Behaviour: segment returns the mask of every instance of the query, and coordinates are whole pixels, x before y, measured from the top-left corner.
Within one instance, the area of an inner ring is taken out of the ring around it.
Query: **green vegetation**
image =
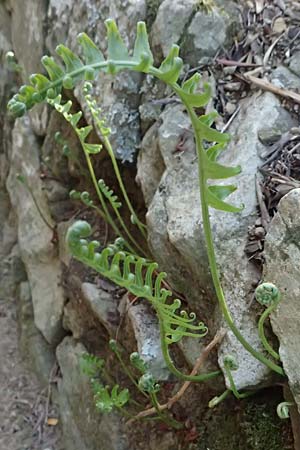
[[[213,208],[230,213],[239,213],[243,207],[229,204],[225,200],[237,188],[232,184],[225,185],[211,184],[213,180],[221,180],[233,177],[241,172],[241,167],[226,167],[217,162],[218,156],[223,152],[230,138],[228,134],[218,132],[213,126],[218,113],[214,112],[198,116],[198,109],[206,106],[211,97],[210,85],[204,84],[201,92],[197,92],[201,77],[198,72],[180,84],[179,80],[183,65],[178,46],[173,45],[168,55],[157,69],[153,64],[153,57],[149,44],[145,23],[138,22],[136,39],[132,55],[127,49],[113,20],[106,20],[108,50],[107,59],[84,32],[77,37],[82,51],[82,59],[62,44],[55,49],[65,65],[61,67],[52,57],[44,56],[41,61],[49,75],[34,74],[30,77],[31,85],[23,86],[8,104],[9,110],[18,118],[37,103],[46,101],[56,109],[72,127],[81,144],[90,176],[99,201],[99,206],[95,205],[88,192],[71,192],[72,198],[78,198],[86,205],[94,208],[113,230],[118,237],[116,244],[98,252],[99,242],[88,239],[92,232],[91,226],[86,221],[78,221],[71,225],[67,235],[67,240],[72,256],[130,292],[136,297],[148,300],[156,312],[159,322],[163,355],[170,371],[180,379],[190,381],[204,381],[219,375],[220,371],[197,375],[188,375],[176,369],[168,348],[185,336],[200,337],[206,335],[207,329],[203,322],[197,323],[195,314],[181,310],[181,301],[175,298],[167,287],[166,274],[160,271],[157,263],[152,261],[150,252],[142,248],[128,228],[119,210],[123,200],[130,213],[132,222],[146,244],[147,230],[136,214],[126,191],[109,139],[110,132],[92,95],[92,85],[101,71],[114,75],[121,70],[130,70],[151,75],[166,83],[181,100],[190,118],[195,138],[199,172],[199,189],[201,204],[203,228],[212,280],[222,313],[231,331],[249,353],[279,375],[285,376],[278,357],[276,362],[253,348],[240,332],[233,320],[222,288],[215,254],[209,209]],[[89,142],[92,125],[81,126],[82,111],[71,112],[73,106],[71,101],[64,102],[61,93],[62,89],[72,89],[82,81],[82,92],[87,106],[92,116],[95,128],[100,132],[102,144]],[[97,180],[92,161],[103,150],[110,156],[123,199],[119,199],[103,180]],[[140,382],[129,376],[139,390],[149,395],[158,416],[171,426],[179,426],[173,420],[161,412],[157,397],[157,383],[149,372],[143,373]],[[127,392],[114,386],[111,390],[97,384],[97,401],[107,411],[115,407],[123,407],[129,399]],[[231,387],[209,405],[214,407],[231,392],[239,399],[250,394],[237,392],[231,372],[237,368],[230,354],[225,361],[225,369]],[[279,301],[279,293],[276,299],[263,315],[259,325],[262,342],[272,357],[277,355],[266,340],[263,331],[264,322]],[[274,289],[264,285],[257,290],[258,298],[267,293],[274,297]],[[112,348],[124,370],[128,372],[114,344]]]

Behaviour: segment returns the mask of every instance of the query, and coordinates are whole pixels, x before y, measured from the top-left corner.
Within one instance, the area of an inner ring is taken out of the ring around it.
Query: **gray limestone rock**
[[[13,46],[18,62],[24,69],[22,75],[23,81],[27,83],[29,75],[33,73],[43,73],[43,67],[41,63],[41,59],[44,53],[44,22],[46,18],[47,6],[47,0],[42,0],[38,1],[32,0],[28,0],[24,2],[16,0],[11,0],[12,34],[12,40]],[[48,117],[47,111],[48,109],[47,105],[39,105],[29,112],[33,128],[38,135],[45,135]]]
[[[48,15],[50,23],[53,23],[53,28],[49,33],[46,40],[49,49],[53,53],[56,45],[61,42],[65,42],[78,53],[79,49],[76,38],[80,31],[85,31],[106,54],[106,28],[104,22],[107,18],[115,19],[126,44],[132,48],[135,36],[137,21],[146,19],[146,0],[127,0],[126,2],[119,0],[101,2],[100,5],[88,0],[83,1],[74,8],[70,2],[61,3],[54,0],[49,3]],[[102,73],[94,93],[95,97],[102,109],[104,118],[108,121],[111,131],[110,139],[117,158],[124,162],[133,162],[136,151],[140,143],[140,128],[138,111],[139,91],[142,77],[139,73],[123,72],[114,77]],[[81,90],[77,87],[75,94],[82,106],[86,110]],[[91,121],[90,114],[86,111],[86,120]]]
[[[286,375],[288,376],[290,387],[300,411],[300,362],[298,356],[300,353],[300,311],[299,307],[300,289],[300,218],[299,214],[300,202],[300,189],[294,189],[282,198],[278,206],[278,210],[271,223],[266,237],[265,250],[264,281],[271,282],[275,284],[280,290],[282,297],[281,301],[277,309],[271,316],[271,321],[272,327],[280,343],[279,352],[280,356]]]
[[[172,0],[164,0],[161,4],[156,15],[156,19],[153,25],[151,33],[151,44],[155,50],[161,49],[163,57],[167,55],[172,45],[178,43],[183,33],[186,26],[189,22],[190,18],[195,11],[195,0],[180,0],[175,2]]]
[[[39,380],[44,386],[48,386],[50,374],[55,364],[55,356],[54,347],[50,345],[44,338],[40,332],[36,327],[34,321],[34,315],[31,296],[30,286],[27,280],[20,284],[18,300],[18,313],[19,335],[20,348],[22,356],[30,370],[33,370],[36,374]]]
[[[290,60],[289,65],[290,70],[296,74],[296,75],[300,76],[300,51],[295,51]]]
[[[202,231],[198,183],[198,174],[197,161],[191,133],[187,131],[190,125],[187,116],[180,105],[167,108],[161,116],[162,123],[158,131],[158,145],[166,168],[148,210],[147,219],[150,243],[154,256],[160,264],[162,269],[167,271],[171,281],[176,289],[187,297],[192,308],[198,310],[200,319],[205,319],[209,327],[213,331],[212,315],[215,302],[209,272],[204,237]],[[259,279],[259,272],[247,259],[244,253],[248,227],[256,221],[256,207],[255,176],[261,161],[259,156],[263,148],[258,138],[258,132],[262,123],[268,127],[283,127],[287,130],[295,124],[288,113],[280,106],[280,101],[273,94],[267,93],[260,96],[256,94],[242,102],[240,112],[228,131],[232,134],[232,142],[219,160],[226,165],[242,165],[243,173],[234,179],[239,189],[229,198],[231,202],[238,205],[244,203],[245,207],[241,214],[231,214],[211,209],[210,213],[218,264],[220,268],[223,287],[230,311],[238,327],[249,342],[257,349],[261,349],[257,331],[256,317],[249,308],[253,287]],[[268,370],[249,355],[229,331],[220,348],[219,355],[219,362],[221,366],[224,355],[233,354],[238,360],[239,370],[233,373],[238,388],[253,386],[265,381],[268,375]],[[152,181],[139,176],[144,192],[149,187],[153,193]],[[175,147],[183,140],[183,151],[178,152]],[[176,264],[169,263],[176,260]]]
[[[148,304],[144,302],[131,305],[128,299],[127,304],[128,317],[131,322],[137,344],[137,349],[140,355],[149,366],[149,369],[157,380],[167,380],[169,377],[169,371],[164,360],[161,348],[160,340],[159,325],[156,317]]]
[[[138,156],[138,162],[137,166],[138,168],[136,180],[141,186],[146,205],[150,205],[165,168],[158,144],[158,135],[159,123],[155,123],[144,136],[141,149]],[[147,184],[139,180],[148,180]]]
[[[103,289],[99,288],[94,284],[86,282],[81,285],[81,290],[84,301],[85,300],[95,316],[100,322],[107,330],[110,335],[114,335],[117,327],[119,317],[118,310],[118,301],[113,297],[112,293],[104,291]]]
[[[220,3],[224,6],[214,8],[210,13],[203,10],[197,11],[187,29],[186,34],[183,38],[182,45],[182,50],[184,57],[184,61],[192,65],[205,64],[211,59],[215,57],[218,51],[232,45],[235,34],[239,26],[239,15],[237,7],[233,2],[228,1]]]
[[[70,337],[66,337],[63,341],[57,348],[57,358],[61,371],[62,377],[58,384],[60,408],[65,440],[66,450],[72,450],[76,449],[85,450],[126,450],[129,448],[120,419],[117,415],[113,414],[107,415],[102,415],[95,409],[93,396],[88,377],[82,373],[80,366],[80,360],[82,356],[86,351],[85,347]]]
[[[18,240],[22,259],[25,265],[31,289],[36,325],[49,343],[53,343],[60,340],[62,333],[61,321],[64,302],[64,295],[61,283],[61,271],[60,262],[57,256],[57,250],[52,242],[53,234],[53,228],[54,224],[49,214],[49,209],[42,188],[42,182],[39,176],[40,165],[39,158],[39,146],[29,126],[29,119],[25,118],[16,122],[13,132],[13,144],[10,159],[10,172],[7,181],[7,188],[10,195],[11,202],[17,213],[18,219]],[[34,194],[35,202],[25,185],[17,180],[17,174],[22,174],[26,179]],[[34,202],[38,204],[44,218],[42,218]]]
[[[283,66],[278,66],[272,73],[271,77],[272,83],[281,88],[295,90],[299,91],[300,87],[300,77],[294,73],[286,67],[282,65]]]

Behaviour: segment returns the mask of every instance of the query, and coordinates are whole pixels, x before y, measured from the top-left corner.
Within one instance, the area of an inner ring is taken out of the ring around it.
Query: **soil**
[[[64,450],[60,443],[61,435],[59,424],[50,426],[44,423],[52,419],[55,424],[57,415],[51,404],[48,406],[48,388],[42,388],[33,374],[28,371],[22,361],[18,346],[18,335],[16,315],[16,304],[12,299],[4,300],[0,299],[0,306],[0,419],[0,449],[11,450]]]

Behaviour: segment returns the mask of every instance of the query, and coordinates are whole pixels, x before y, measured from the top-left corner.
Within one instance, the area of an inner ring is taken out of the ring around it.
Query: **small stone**
[[[236,105],[234,103],[228,102],[225,107],[225,110],[227,114],[231,115],[235,112],[236,108]]]
[[[265,145],[271,145],[275,143],[280,139],[282,135],[281,131],[275,128],[268,128],[270,129],[265,128],[258,131],[258,137],[261,143]]]
[[[274,22],[273,27],[273,32],[276,34],[280,34],[287,30],[287,25],[285,19],[282,17],[278,17]]]
[[[224,86],[224,88],[226,91],[235,92],[239,91],[241,88],[242,83],[240,82],[229,82],[231,83],[226,83]]]
[[[257,227],[256,229],[255,227],[255,231],[254,233],[257,238],[262,239],[265,235],[265,229],[262,227]]]
[[[300,51],[296,51],[292,56],[289,65],[290,70],[296,74],[296,75],[300,76]]]

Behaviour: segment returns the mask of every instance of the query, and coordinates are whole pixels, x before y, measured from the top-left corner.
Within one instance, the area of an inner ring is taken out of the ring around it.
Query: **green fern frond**
[[[194,313],[188,314],[184,311],[179,312],[181,304],[179,299],[171,300],[172,294],[170,291],[163,288],[164,281],[166,277],[165,273],[156,274],[158,267],[157,263],[151,262],[139,257],[119,251],[113,252],[109,246],[99,254],[95,250],[99,244],[95,241],[88,242],[86,239],[91,233],[91,227],[86,221],[76,221],[69,229],[67,235],[67,242],[71,252],[74,257],[103,275],[118,285],[125,288],[135,296],[141,298],[146,298],[156,310],[159,320],[163,321],[165,332],[165,338],[168,344],[177,342],[184,336],[202,337],[207,333],[207,329],[202,322],[195,324],[196,317]]]
[[[137,25],[137,33],[132,57],[129,53],[121,37],[116,24],[112,19],[106,20],[108,48],[107,59],[88,36],[82,32],[77,38],[82,50],[82,59],[64,45],[59,45],[55,51],[62,60],[63,66],[59,65],[52,57],[44,56],[42,62],[48,74],[48,77],[40,74],[30,76],[31,85],[21,87],[20,91],[11,99],[8,105],[11,112],[19,116],[35,104],[47,99],[54,107],[64,113],[65,118],[70,122],[78,134],[77,124],[81,117],[80,113],[73,115],[68,115],[72,103],[68,102],[63,106],[59,105],[61,101],[60,93],[62,88],[71,89],[79,82],[83,80],[93,80],[101,70],[114,74],[120,70],[127,69],[150,74],[170,85],[181,99],[188,109],[205,106],[211,98],[211,90],[209,84],[204,84],[202,93],[196,92],[201,76],[197,73],[187,80],[180,86],[177,82],[181,73],[183,62],[179,55],[179,49],[178,45],[174,45],[158,69],[153,66],[153,57],[150,47],[145,23],[140,21]],[[240,172],[240,168],[230,168],[219,165],[211,155],[218,156],[216,145],[212,145],[213,150],[202,151],[199,155],[202,165],[205,169],[206,179],[221,179],[234,176]],[[214,112],[198,118],[196,129],[200,140],[217,143],[217,145],[225,145],[229,139],[228,135],[219,132],[211,127],[217,113]],[[224,188],[219,192],[217,188],[212,190],[206,187],[204,194],[208,205],[214,208],[232,212],[240,211],[241,208],[233,207],[224,202]],[[101,150],[101,146],[97,144],[85,144],[85,149],[90,153],[96,153]],[[90,131],[90,127],[86,127],[87,135]]]
[[[119,200],[117,195],[115,195],[113,190],[108,187],[105,183],[103,179],[99,179],[101,180],[98,180],[98,185],[103,194],[112,206],[115,209],[119,209],[122,205],[122,204]]]
[[[216,162],[217,156],[229,141],[229,136],[211,128],[214,115],[198,117],[194,108],[205,106],[211,97],[210,87],[205,83],[202,93],[198,93],[197,89],[200,79],[199,75],[194,75],[180,86],[178,82],[183,64],[179,54],[179,47],[174,45],[158,69],[152,65],[153,58],[149,45],[145,24],[139,21],[133,55],[132,57],[127,50],[114,21],[110,19],[106,21],[107,30],[108,59],[106,59],[87,35],[82,33],[78,39],[83,55],[82,60],[65,46],[59,46],[57,51],[65,66],[60,66],[52,57],[46,56],[41,59],[49,77],[39,74],[30,77],[31,85],[22,86],[9,102],[8,107],[12,114],[19,117],[36,104],[46,99],[60,107],[75,130],[82,114],[69,115],[69,101],[64,105],[59,105],[61,100],[60,93],[63,87],[70,89],[82,80],[93,80],[101,70],[114,74],[120,70],[125,69],[149,74],[163,81],[170,86],[182,101],[188,113],[195,133],[199,172],[199,182],[203,225],[211,274],[221,309],[228,325],[236,337],[249,352],[257,359],[279,374],[284,375],[283,369],[258,352],[247,342],[233,321],[223,292],[217,266],[209,215],[209,207],[226,211],[235,212],[240,209],[224,202],[224,198],[233,191],[234,186],[208,186],[208,179],[225,179],[240,174],[240,167],[226,167]],[[130,264],[120,253],[114,256],[112,266],[108,261],[105,250],[100,254],[95,254],[88,243],[80,243],[80,236],[76,246],[72,246],[72,251],[79,251],[78,255],[79,259],[97,269],[106,272],[108,277],[121,283],[131,291],[148,298],[156,309],[161,322],[161,306],[165,312],[166,300],[171,294],[161,289],[158,294],[161,301],[156,303],[156,295],[152,295],[150,286],[138,283],[143,278],[139,268],[147,269],[141,260],[135,260],[135,273],[128,272],[128,278],[124,275]],[[177,338],[181,327],[189,334],[192,325],[174,312],[169,317],[181,320],[180,325],[176,322],[170,329],[161,329],[173,343]],[[86,143],[85,139],[91,130],[88,126],[81,130],[83,142],[87,145],[86,153],[100,152],[101,147]],[[78,229],[71,228],[71,242],[78,234]],[[206,151],[204,143],[211,142],[213,146]],[[85,233],[90,228],[85,226],[78,228]],[[172,372],[182,377],[175,368]],[[120,261],[124,265],[124,269],[120,269]],[[168,355],[168,367],[172,365]],[[96,266],[99,259],[100,267]],[[160,280],[161,273],[156,280]]]

